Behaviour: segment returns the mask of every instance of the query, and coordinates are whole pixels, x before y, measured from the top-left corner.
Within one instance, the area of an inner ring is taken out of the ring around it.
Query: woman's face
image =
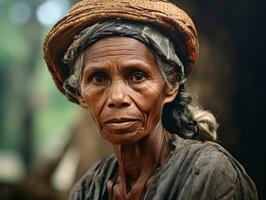
[[[114,144],[125,144],[137,142],[149,134],[160,121],[163,107],[165,103],[173,100],[178,90],[167,85],[158,67],[150,50],[142,43],[132,38],[126,37],[109,37],[100,40],[89,47],[84,53],[84,58],[83,73],[81,83],[81,98],[80,103],[89,109],[94,120],[104,138]]]

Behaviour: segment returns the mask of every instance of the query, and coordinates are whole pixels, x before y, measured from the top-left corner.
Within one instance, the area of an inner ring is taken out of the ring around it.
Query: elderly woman
[[[73,189],[70,197],[74,200],[101,199],[199,199],[257,199],[256,188],[241,165],[224,149],[215,142],[217,125],[215,118],[211,113],[202,110],[193,104],[191,98],[185,90],[184,82],[191,71],[198,52],[198,44],[196,30],[192,21],[187,14],[172,3],[167,1],[151,0],[83,0],[73,6],[69,13],[55,25],[47,36],[44,47],[45,59],[56,84],[60,91],[72,101],[89,110],[102,136],[112,144],[115,154],[108,157],[95,164]]]

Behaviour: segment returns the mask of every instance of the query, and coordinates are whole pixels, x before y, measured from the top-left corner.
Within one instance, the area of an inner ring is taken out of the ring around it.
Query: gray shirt
[[[168,199],[189,200],[213,200],[217,199],[230,200],[258,200],[256,187],[239,162],[222,147],[218,144],[211,142],[202,142],[195,140],[189,140],[181,138],[177,135],[173,135],[171,142],[174,146],[174,150],[172,150],[168,159],[161,167],[156,169],[152,183],[149,185],[144,198],[146,200],[164,200]],[[115,156],[111,155],[97,163],[81,179],[73,188],[70,196],[70,200],[89,200],[108,199],[107,185],[107,181],[114,177],[118,170],[118,164]]]

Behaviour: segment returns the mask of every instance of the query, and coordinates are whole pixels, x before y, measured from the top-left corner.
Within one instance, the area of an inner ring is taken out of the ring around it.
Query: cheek
[[[103,91],[98,89],[96,89],[92,87],[82,87],[81,90],[81,95],[82,95],[84,100],[87,105],[90,112],[92,116],[92,117],[97,125],[99,124],[99,117],[101,112],[103,108],[104,103],[104,99],[102,98],[101,98]]]
[[[149,109],[146,114],[146,119],[145,128],[148,132],[153,129],[160,120],[161,119],[163,104],[160,98],[159,98],[150,103]]]
[[[162,110],[164,103],[164,83],[159,82],[155,82],[155,83],[146,84],[138,94],[135,99],[135,103],[144,114],[145,116],[145,125],[147,128],[151,127],[160,120]]]
[[[160,108],[164,102],[164,83],[158,82],[153,82],[149,81],[151,82],[146,82],[144,86],[140,89],[135,97],[136,103],[136,104],[140,106],[141,110],[142,110],[148,113],[149,112],[154,109],[157,110],[158,110],[159,106]]]

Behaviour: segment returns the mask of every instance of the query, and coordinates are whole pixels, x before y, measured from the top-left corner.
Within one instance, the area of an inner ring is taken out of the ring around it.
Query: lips
[[[142,125],[141,120],[132,118],[111,118],[113,119],[106,120],[103,124],[103,128],[109,132],[115,133],[118,134],[123,134],[123,133],[136,130],[136,129]]]

